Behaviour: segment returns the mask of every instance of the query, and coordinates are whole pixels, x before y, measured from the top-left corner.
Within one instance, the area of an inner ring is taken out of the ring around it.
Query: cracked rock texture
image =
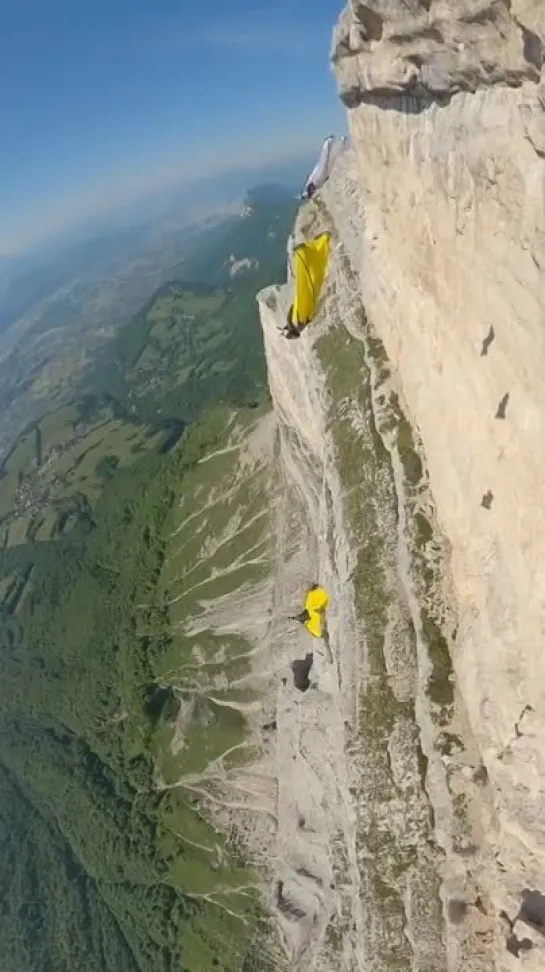
[[[363,102],[398,93],[410,92],[418,97],[433,96],[448,100],[457,91],[475,92],[479,87],[501,84],[519,88],[525,81],[539,81],[543,58],[543,45],[545,34],[545,6],[538,0],[370,0],[366,3],[352,0],[341,17],[334,36],[333,55],[341,97],[350,109]]]
[[[383,342],[402,403],[423,448],[439,527],[450,545],[450,572],[459,625],[452,652],[455,676],[480,758],[482,844],[477,859],[484,891],[478,906],[492,921],[482,933],[493,941],[493,969],[545,969],[545,937],[521,906],[528,892],[545,892],[545,516],[543,500],[545,477],[545,86],[543,78],[545,3],[534,0],[483,2],[464,0],[351,0],[335,31],[332,56],[341,98],[348,108],[353,146],[331,183],[329,208],[357,269],[361,297],[371,326]]]

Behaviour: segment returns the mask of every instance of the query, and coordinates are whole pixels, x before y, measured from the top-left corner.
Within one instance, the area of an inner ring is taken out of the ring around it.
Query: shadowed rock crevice
[[[537,72],[540,72],[543,62],[543,46],[540,38],[536,33],[522,26],[521,27],[523,42],[523,53],[525,60],[535,67]]]
[[[299,921],[305,917],[305,911],[287,897],[284,892],[284,881],[278,880],[276,887],[276,906],[284,916],[293,921]]]
[[[448,916],[450,921],[455,924],[461,924],[466,918],[468,910],[468,906],[465,901],[457,899],[453,899],[448,902]]]
[[[521,930],[516,928],[519,921],[532,928],[541,935],[545,937],[545,896],[539,891],[527,888],[522,891],[520,909],[513,919],[503,909],[498,917],[506,924],[508,930],[506,936],[506,948],[508,952],[518,958],[523,954],[534,948],[534,942],[526,936],[520,937]]]
[[[490,346],[493,342],[495,338],[495,331],[492,325],[487,335],[483,341],[481,351],[481,356],[487,356]]]
[[[363,105],[371,105],[386,111],[394,111],[401,114],[416,115],[426,112],[435,104],[443,106],[450,102],[452,95],[448,94],[439,95],[428,91],[414,81],[408,85],[404,93],[384,87],[380,87],[371,91],[362,90],[357,84],[340,93],[341,100],[347,109],[351,110]]]
[[[537,930],[543,935],[545,935],[545,896],[536,890],[528,889],[524,889],[522,893],[522,902],[519,914],[519,919]]]
[[[355,4],[354,11],[355,18],[362,29],[362,36],[369,41],[377,41],[382,38],[384,29],[383,18],[367,5],[359,2]]]
[[[511,933],[506,940],[506,950],[517,958],[519,958],[521,953],[527,952],[531,950],[533,946],[533,944],[529,938],[518,939],[514,933]]]
[[[494,23],[497,17],[496,8],[501,6],[508,10],[510,6],[509,0],[493,0],[493,2],[474,12],[469,12],[462,16],[463,22],[469,25],[476,25],[487,26]]]
[[[502,398],[498,406],[495,416],[496,419],[502,419],[502,420],[506,418],[506,411],[510,396],[507,392]]]
[[[425,27],[419,34],[421,40],[425,40],[440,44],[444,44],[444,38],[442,33],[437,27],[433,26],[434,27]],[[412,43],[414,40],[414,33],[400,34],[392,34],[390,40],[393,43],[401,45]]]

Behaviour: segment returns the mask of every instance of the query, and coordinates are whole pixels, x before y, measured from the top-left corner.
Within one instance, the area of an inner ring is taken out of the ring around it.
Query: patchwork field
[[[78,523],[91,521],[95,504],[106,480],[112,477],[118,468],[126,468],[147,450],[158,450],[164,440],[164,435],[115,418],[111,409],[104,408],[91,420],[83,421],[77,405],[70,405],[49,413],[39,422],[20,436],[4,463],[0,475],[0,545],[3,550],[20,543],[49,540],[66,532]]]

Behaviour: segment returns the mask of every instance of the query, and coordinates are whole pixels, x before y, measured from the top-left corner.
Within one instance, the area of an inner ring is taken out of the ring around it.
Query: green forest
[[[171,790],[154,787],[154,757],[163,726],[177,713],[175,697],[156,683],[162,660],[172,647],[171,623],[160,592],[168,517],[197,461],[221,442],[229,410],[251,410],[265,398],[265,373],[255,290],[277,277],[284,260],[285,239],[280,232],[264,264],[233,286],[225,280],[174,283],[160,290],[129,325],[122,328],[84,374],[80,393],[61,420],[46,416],[13,449],[0,474],[0,523],[13,531],[0,552],[0,640],[2,653],[0,783],[0,866],[2,873],[0,920],[3,972],[245,972],[263,972],[267,967],[260,944],[262,918],[256,897],[245,896],[240,906],[251,920],[243,922],[204,898],[188,893],[192,877],[208,867],[195,843],[182,839],[187,831],[222,845],[222,866],[234,874],[245,865],[203,818]],[[258,242],[277,222],[289,223],[293,208],[286,206],[259,213],[253,232]],[[227,237],[214,240],[216,266],[236,244]],[[50,520],[50,528],[33,529],[36,516]],[[40,497],[29,513],[27,495]]]

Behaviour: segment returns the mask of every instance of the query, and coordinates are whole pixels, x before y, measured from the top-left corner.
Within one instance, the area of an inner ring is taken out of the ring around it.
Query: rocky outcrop
[[[480,87],[501,84],[519,88],[526,80],[539,81],[544,53],[545,25],[545,9],[539,0],[368,0],[352,0],[341,17],[334,36],[332,58],[335,65],[341,98],[350,109],[358,104],[408,93],[419,100],[415,108],[422,108],[431,99],[446,100],[459,91],[475,91]]]
[[[334,37],[333,60],[342,99],[348,108],[354,152],[341,163],[323,198],[355,274],[370,328],[385,348],[392,380],[423,453],[435,507],[438,529],[450,546],[448,580],[457,617],[457,631],[451,647],[459,704],[468,714],[468,734],[481,762],[475,766],[480,837],[470,869],[481,887],[477,903],[488,923],[480,932],[490,947],[487,969],[545,969],[540,906],[528,910],[524,903],[545,893],[545,535],[542,498],[545,479],[545,90],[542,71],[545,34],[545,4],[524,0],[496,2],[389,0],[352,1],[342,16]],[[450,952],[448,968],[467,968]]]

